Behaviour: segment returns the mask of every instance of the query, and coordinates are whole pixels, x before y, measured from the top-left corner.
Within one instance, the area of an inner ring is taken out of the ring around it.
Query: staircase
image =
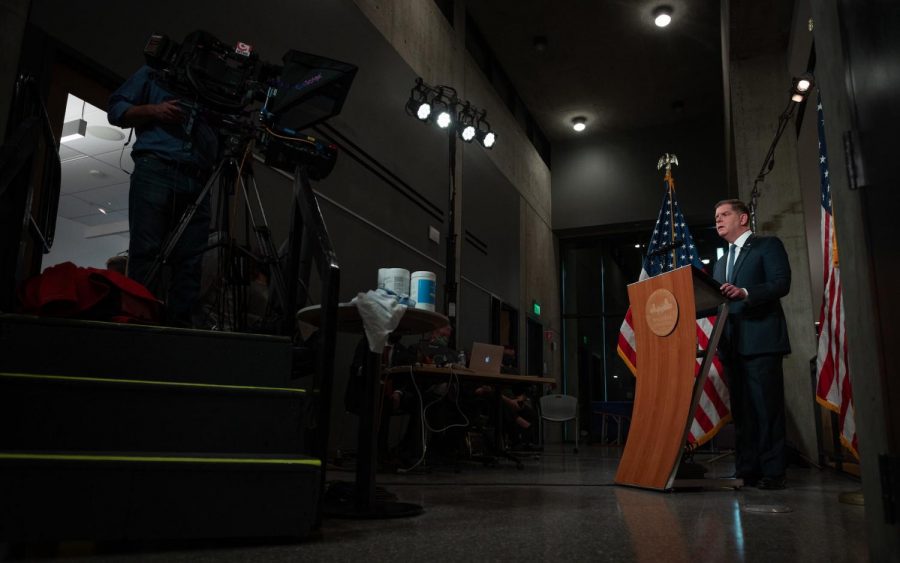
[[[322,461],[302,454],[312,449],[303,436],[311,398],[291,380],[292,347],[288,338],[31,317],[0,313],[0,542],[38,541],[280,537],[303,538],[317,522]]]

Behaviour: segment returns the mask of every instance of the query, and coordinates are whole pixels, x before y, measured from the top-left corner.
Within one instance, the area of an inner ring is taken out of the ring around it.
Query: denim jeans
[[[197,209],[167,260],[171,275],[166,276],[164,270],[159,270],[155,280],[147,279],[153,264],[162,251],[162,247],[167,237],[177,226],[187,206],[196,200],[205,185],[202,179],[187,176],[166,162],[150,157],[136,157],[129,194],[129,212],[130,234],[128,276],[147,287],[166,302],[168,323],[190,327],[192,310],[199,298],[202,256],[208,237],[210,215],[208,195]],[[164,288],[160,280],[168,280]]]

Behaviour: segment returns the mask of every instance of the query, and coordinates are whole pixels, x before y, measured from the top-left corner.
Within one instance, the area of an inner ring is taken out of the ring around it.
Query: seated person
[[[448,347],[449,339],[452,333],[452,328],[448,325],[428,333],[418,346],[418,362],[424,365],[432,365],[438,367],[456,363],[459,356],[458,351]]]
[[[519,371],[516,364],[516,349],[509,345],[503,345],[504,349],[501,364],[501,373],[508,374],[518,375]]]
[[[511,387],[504,389],[501,395],[504,407],[504,428],[507,439],[507,445],[512,448],[530,449],[534,442],[534,428],[537,421],[537,414],[529,394],[531,390],[527,384],[516,384]],[[505,344],[501,367],[501,373],[515,375],[519,374],[516,364],[516,350],[511,346]]]
[[[537,419],[537,413],[528,394],[528,385],[522,384],[515,384],[509,389],[504,390],[501,396],[504,406],[504,430],[508,439],[507,444],[511,449],[532,449],[534,445],[534,430]]]
[[[412,384],[409,374],[394,374],[382,381],[382,399],[378,404],[378,458],[383,465],[402,465],[408,462],[414,463],[421,457],[422,447],[422,435],[421,406],[418,394]],[[359,415],[365,379],[364,373],[366,356],[369,352],[367,338],[362,338],[356,348],[350,370],[350,377],[345,393],[345,409]],[[400,343],[400,337],[392,333],[382,356],[383,367],[411,364],[414,358],[410,349]],[[390,421],[393,415],[402,413],[409,414],[409,421],[399,446],[400,460],[394,459],[389,450]]]

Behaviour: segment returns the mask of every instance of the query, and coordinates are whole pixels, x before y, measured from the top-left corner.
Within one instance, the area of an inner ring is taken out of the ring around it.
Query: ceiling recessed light
[[[583,132],[586,128],[586,118],[582,116],[579,116],[572,119],[572,128],[577,132]]]
[[[672,8],[668,6],[658,6],[653,12],[654,22],[656,26],[660,27],[664,27],[668,26],[671,22],[672,18]]]

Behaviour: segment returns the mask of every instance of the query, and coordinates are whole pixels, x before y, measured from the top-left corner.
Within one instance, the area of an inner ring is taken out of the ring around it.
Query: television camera
[[[186,36],[181,45],[162,34],[152,34],[144,48],[146,64],[160,73],[160,79],[171,92],[181,97],[181,103],[191,112],[191,121],[199,116],[218,129],[227,142],[223,143],[225,150],[242,150],[251,139],[264,156],[267,165],[288,170],[304,163],[311,179],[323,179],[333,168],[336,155],[335,147],[302,134],[303,130],[339,114],[358,68],[354,65],[290,49],[282,58],[282,66],[261,61],[251,45],[240,42],[234,47],[226,45],[208,32],[198,30]]]
[[[167,238],[147,277],[153,284],[157,279],[189,222],[216,183],[223,189],[217,203],[216,230],[222,234],[215,246],[218,250],[218,299],[214,313],[217,328],[239,330],[246,326],[246,311],[235,297],[228,303],[226,287],[247,287],[246,259],[268,266],[271,273],[271,288],[280,303],[280,334],[293,334],[295,304],[304,302],[309,286],[309,260],[312,249],[318,246],[323,263],[336,264],[325,227],[309,181],[325,178],[333,169],[337,152],[335,146],[305,135],[301,132],[340,113],[358,68],[354,65],[290,49],[282,58],[282,66],[263,62],[250,45],[241,42],[232,48],[200,29],[188,35],[180,45],[161,33],[152,35],[143,50],[147,64],[156,71],[158,79],[189,113],[185,126],[188,133],[198,118],[218,130],[224,156],[193,204],[188,206],[172,233]],[[284,254],[275,249],[250,164],[246,158],[253,147],[263,154],[265,165],[295,173],[289,233]],[[256,236],[255,252],[248,241],[242,246],[232,236],[227,203],[228,196],[236,185],[241,185],[249,226],[245,233]]]

